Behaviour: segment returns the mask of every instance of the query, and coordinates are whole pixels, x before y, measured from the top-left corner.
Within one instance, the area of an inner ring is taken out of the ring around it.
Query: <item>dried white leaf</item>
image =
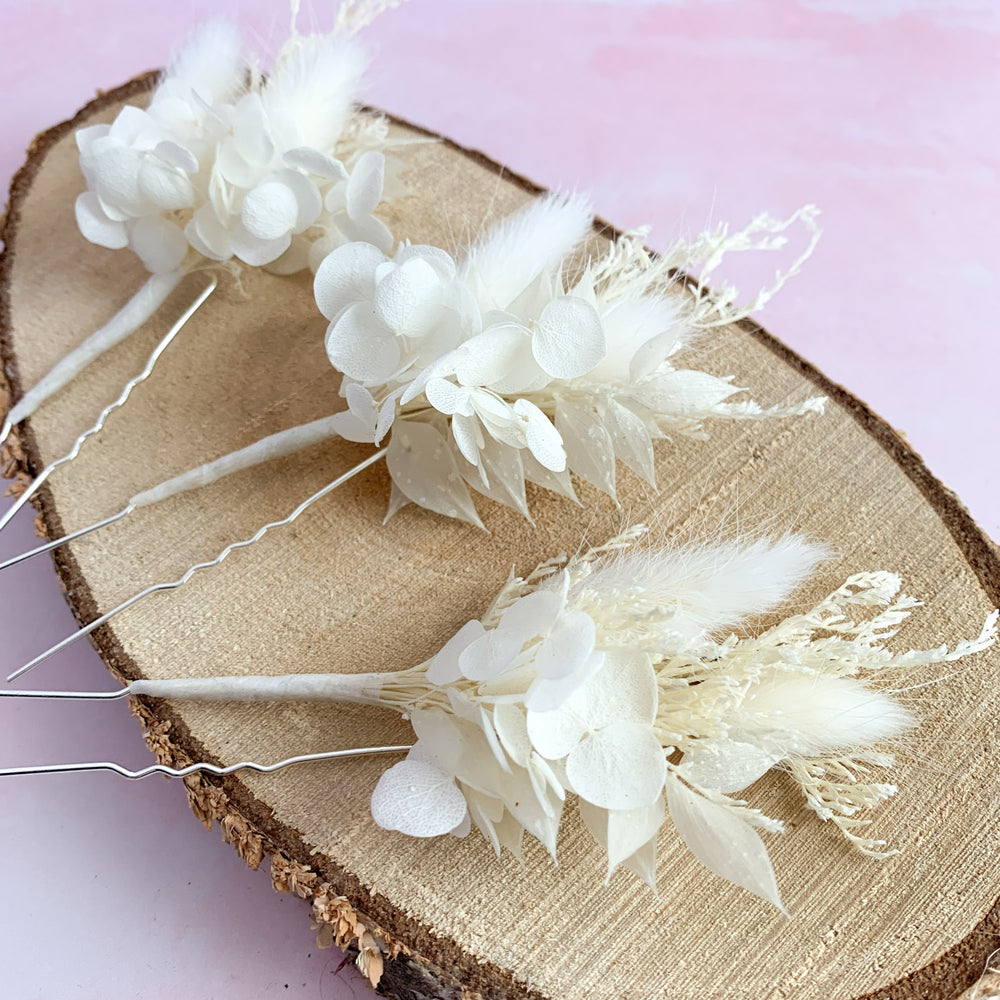
[[[750,891],[787,914],[780,897],[772,865],[766,849],[759,836],[748,823],[730,810],[693,792],[675,777],[669,775],[666,784],[667,804],[672,821],[682,839],[698,860],[720,877]]]

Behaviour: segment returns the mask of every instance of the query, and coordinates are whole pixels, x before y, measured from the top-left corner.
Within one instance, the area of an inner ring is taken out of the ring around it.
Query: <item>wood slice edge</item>
[[[339,942],[355,955],[366,950],[363,932],[371,933],[387,950],[378,992],[402,1000],[424,1000],[429,994],[447,1000],[462,998],[547,1000],[517,981],[509,971],[469,956],[455,941],[439,937],[380,897],[372,896],[351,873],[326,856],[314,856],[298,832],[274,821],[269,807],[257,798],[235,774],[224,778],[197,775],[184,779],[193,812],[208,827],[218,821],[224,838],[252,869],[269,860],[273,887],[312,902],[315,921],[332,928],[346,924],[352,931]],[[993,604],[1000,605],[1000,553],[955,494],[936,478],[902,436],[847,389],[833,381],[754,321],[742,320],[738,326],[846,409],[914,484],[941,519]],[[0,398],[6,407],[23,394],[13,343],[10,290],[20,209],[50,148],[96,113],[153,88],[160,71],[149,71],[114,89],[100,92],[71,118],[37,135],[28,147],[27,158],[11,182],[7,205],[0,222],[0,366]],[[972,932],[928,964],[891,984],[854,1000],[953,1000],[981,977],[991,947],[987,942],[1000,936],[1000,898]],[[141,697],[131,704],[149,747],[160,762],[181,767],[195,761],[217,763],[170,708]],[[77,621],[83,626],[100,613],[72,552],[57,548],[52,554],[66,599]],[[43,466],[29,419],[17,428],[3,449],[3,476],[31,480]],[[124,651],[110,626],[103,626],[90,637],[108,668],[123,683],[140,677],[134,662]],[[32,499],[49,538],[64,533],[52,494],[46,485]],[[438,140],[465,157],[497,171],[502,168],[492,158],[390,115],[392,121]],[[524,176],[503,167],[504,175],[532,194],[543,190]],[[613,238],[619,231],[598,218],[601,229]]]

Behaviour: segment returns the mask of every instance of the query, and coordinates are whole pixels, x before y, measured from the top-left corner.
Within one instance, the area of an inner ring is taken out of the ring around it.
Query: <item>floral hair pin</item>
[[[755,634],[730,631],[775,610],[812,572],[826,552],[798,537],[664,549],[634,547],[641,526],[575,557],[549,560],[524,579],[512,574],[481,620],[468,621],[431,659],[411,669],[387,673],[214,677],[135,681],[112,693],[2,692],[15,697],[114,698],[129,696],[221,700],[331,700],[392,708],[410,721],[417,739],[412,747],[373,747],[304,756],[275,764],[195,765],[179,770],[155,766],[134,773],[108,763],[6,769],[5,774],[108,768],[133,778],[152,773],[228,772],[245,766],[264,771],[316,759],[408,751],[406,758],[382,773],[371,798],[372,817],[380,826],[414,837],[465,836],[474,825],[499,855],[504,848],[520,858],[525,832],[540,841],[555,860],[564,805],[575,795],[583,822],[607,857],[607,878],[622,864],[656,889],[656,842],[667,815],[691,852],[715,874],[783,908],[774,872],[759,831],[779,833],[783,826],[739,795],[775,767],[797,785],[810,809],[866,854],[884,858],[895,852],[868,834],[868,812],[897,790],[882,778],[894,764],[887,745],[918,724],[915,715],[898,700],[887,679],[904,668],[953,662],[986,649],[996,640],[998,612],[991,613],[978,637],[934,649],[891,653],[885,646],[920,601],[900,594],[900,579],[888,572],[858,572],[820,603]]]
[[[317,265],[336,246],[359,238],[389,250],[393,236],[374,213],[385,196],[387,125],[380,116],[354,114],[355,97],[367,59],[352,34],[392,3],[363,4],[348,2],[341,5],[336,29],[328,35],[301,35],[296,31],[297,3],[292,4],[292,31],[266,79],[259,71],[256,57],[245,51],[237,28],[225,20],[210,21],[195,32],[160,79],[146,108],[126,104],[112,123],[84,127],[76,133],[80,165],[87,187],[74,203],[78,229],[89,242],[109,249],[132,249],[151,276],[115,316],[64,358],[12,406],[0,433],[0,443],[7,441],[10,431],[96,359],[138,330],[164,303],[189,273],[219,268],[263,267],[276,274],[292,274]],[[74,459],[87,439],[100,432],[109,414],[124,404],[135,387],[150,375],[156,361],[216,285],[212,277],[206,289],[161,340],[147,363],[66,454],[43,469],[0,520],[2,529],[58,466]]]
[[[704,437],[710,420],[756,420],[821,412],[824,400],[815,396],[789,406],[761,407],[728,379],[678,364],[678,355],[702,334],[759,309],[801,265],[818,239],[813,208],[802,209],[784,223],[763,215],[737,234],[720,227],[691,241],[680,240],[655,259],[643,248],[640,233],[621,236],[603,253],[579,259],[594,219],[582,197],[545,196],[495,227],[456,260],[437,247],[402,244],[391,259],[374,243],[351,242],[335,250],[320,263],[315,280],[316,302],[329,323],[325,349],[334,367],[343,373],[347,410],[278,433],[140,492],[117,514],[7,560],[0,569],[83,536],[139,509],[242,469],[333,437],[382,445],[378,451],[306,499],[288,515],[190,568],[180,579],[149,586],[15,671],[12,680],[152,593],[175,588],[276,528],[291,523],[311,505],[375,462],[385,459],[392,482],[389,517],[407,502],[482,526],[468,488],[528,515],[527,481],[575,500],[571,472],[614,497],[618,459],[654,486],[654,443],[676,435]],[[800,220],[812,235],[806,250],[747,305],[736,305],[732,287],[705,292],[703,283],[730,251],[775,250],[784,245],[783,230]],[[699,276],[695,290],[683,285],[688,271]]]

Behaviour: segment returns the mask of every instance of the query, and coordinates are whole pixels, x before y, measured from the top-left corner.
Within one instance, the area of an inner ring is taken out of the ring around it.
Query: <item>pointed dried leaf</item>
[[[671,774],[667,782],[667,803],[671,818],[681,838],[696,857],[713,872],[722,878],[750,891],[785,912],[777,886],[771,861],[762,840],[749,824],[733,811],[696,794]]]
[[[387,463],[391,476],[405,495],[413,502],[430,510],[483,527],[460,473],[455,457],[446,439],[433,425],[412,421],[397,421],[394,425],[387,456]]]

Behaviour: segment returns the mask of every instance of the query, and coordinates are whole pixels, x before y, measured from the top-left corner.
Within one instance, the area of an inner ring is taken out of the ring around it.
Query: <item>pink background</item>
[[[803,274],[763,313],[764,325],[898,426],[993,536],[1000,537],[997,491],[997,338],[1000,4],[987,0],[726,0],[617,3],[414,0],[366,33],[377,53],[367,99],[490,155],[545,185],[590,190],[600,214],[620,227],[651,223],[653,245],[721,218],[740,223],[762,208],[785,215],[810,200],[822,206],[825,236]],[[337,973],[340,956],[314,947],[306,904],[272,892],[266,873],[248,871],[232,850],[195,822],[179,782],[128,783],[109,775],[7,779],[0,784],[0,841],[5,859],[0,927],[0,993],[16,998],[307,997],[311,1000],[371,995],[351,967]],[[0,173],[6,185],[33,134],[73,114],[94,93],[161,63],[208,7],[194,0],[141,4],[124,0],[0,0],[0,87],[5,125],[0,140]],[[112,758],[137,767],[149,758],[124,705],[18,705],[0,702],[0,764]],[[5,662],[11,669],[73,628],[50,563],[42,558],[0,577]],[[232,11],[264,49],[283,39],[287,21],[283,0],[216,0],[211,11]],[[33,674],[33,682],[76,687],[108,686],[95,652],[80,647]],[[3,557],[32,544],[31,515],[22,515],[0,537]],[[316,23],[329,25],[332,5],[313,1]]]

